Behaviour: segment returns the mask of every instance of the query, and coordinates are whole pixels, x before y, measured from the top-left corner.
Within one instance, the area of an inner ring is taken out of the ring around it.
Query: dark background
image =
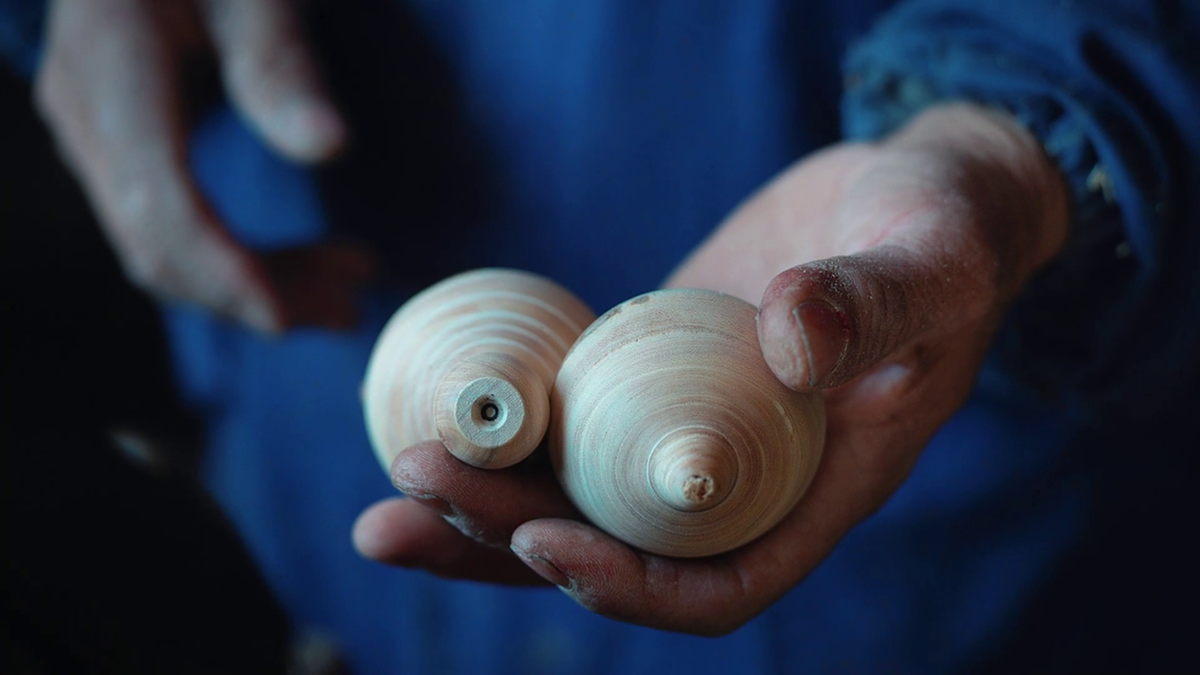
[[[0,68],[0,248],[3,297],[3,385],[0,466],[0,671],[7,673],[86,672],[140,673],[284,672],[288,634],[285,618],[231,529],[194,479],[199,427],[174,394],[163,333],[151,301],[128,284],[90,214],[82,193],[57,159],[53,145],[32,109],[28,84]],[[142,452],[123,451],[113,434],[137,439]]]

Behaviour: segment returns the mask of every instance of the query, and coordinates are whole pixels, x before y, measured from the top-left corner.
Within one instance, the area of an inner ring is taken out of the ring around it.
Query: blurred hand
[[[233,241],[199,193],[187,169],[187,121],[184,113],[183,64],[199,56],[217,59],[230,100],[250,126],[275,150],[296,162],[316,162],[330,158],[343,146],[347,134],[342,121],[323,91],[290,5],[282,0],[53,0],[49,9],[45,56],[35,82],[35,99],[65,159],[82,184],[128,276],[143,289],[164,300],[193,302],[262,331],[274,332],[299,323],[345,328],[355,320],[353,292],[370,272],[370,260],[356,249],[324,245],[258,257]]]
[[[589,609],[620,620],[666,629],[711,635],[734,631],[803,579],[854,525],[879,508],[902,482],[937,428],[964,402],[1002,314],[1032,272],[1052,258],[1065,241],[1068,220],[1064,186],[1034,138],[1007,117],[964,105],[929,110],[881,145],[842,144],[799,161],[741,206],[674,274],[667,285],[711,288],[761,302],[758,328],[763,352],[773,372],[793,390],[825,390],[828,421],[825,456],[808,494],[783,522],[754,543],[723,555],[693,561],[665,558],[636,551],[580,520],[544,465],[488,472],[461,465],[438,443],[415,445],[393,463],[393,482],[415,499],[381,501],[362,515],[355,527],[355,544],[367,557],[450,576],[510,583],[534,582],[531,569]]]

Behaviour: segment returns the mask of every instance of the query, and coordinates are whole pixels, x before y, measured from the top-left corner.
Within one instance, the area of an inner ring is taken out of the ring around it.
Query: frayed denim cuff
[[[1068,243],[1056,259],[1031,280],[997,337],[990,362],[1051,400],[1065,398],[1095,410],[1161,386],[1170,376],[1170,364],[1163,361],[1161,377],[1130,371],[1131,344],[1147,342],[1129,334],[1139,326],[1145,300],[1156,288],[1163,257],[1163,241],[1177,199],[1169,193],[1171,163],[1154,121],[1142,113],[1151,106],[1144,100],[1131,100],[1123,82],[1124,59],[1112,46],[1128,42],[1123,34],[1110,39],[1083,7],[1075,15],[1044,2],[1042,12],[1010,6],[1007,12],[944,0],[907,3],[882,20],[868,36],[852,47],[844,64],[843,133],[850,140],[875,140],[886,136],[932,105],[964,100],[1010,112],[1037,137],[1060,170],[1070,192],[1072,223]],[[1114,23],[1112,33],[1124,29]]]

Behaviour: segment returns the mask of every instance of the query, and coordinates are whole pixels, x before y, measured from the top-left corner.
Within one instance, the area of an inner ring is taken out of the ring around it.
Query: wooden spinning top
[[[539,446],[547,428],[549,412],[548,395],[565,353],[595,315],[577,297],[548,279],[531,273],[502,269],[483,269],[456,275],[425,290],[404,304],[385,326],[371,356],[363,391],[366,424],[378,459],[387,471],[398,452],[420,441],[440,439],[457,458],[480,468],[501,468],[517,463]]]
[[[633,546],[653,553],[684,557],[713,555],[739,547],[766,532],[794,508],[814,476],[824,445],[825,421],[822,395],[794,393],[778,381],[763,360],[756,329],[756,308],[740,299],[710,291],[668,290],[641,295],[607,312],[581,336],[562,364],[551,399],[550,452],[560,483],[578,508],[597,526]]]

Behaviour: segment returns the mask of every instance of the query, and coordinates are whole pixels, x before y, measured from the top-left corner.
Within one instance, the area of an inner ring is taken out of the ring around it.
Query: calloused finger
[[[802,264],[773,278],[762,297],[759,330],[764,356],[779,379],[795,389],[810,390],[846,384],[905,346],[940,338],[966,326],[994,324],[1032,272],[1050,259],[1064,243],[1067,227],[1065,192],[1057,172],[1032,135],[1013,118],[969,106],[949,106],[926,113],[886,142],[872,163],[847,184],[837,215],[828,221],[825,230],[863,233],[845,255]]]
[[[407,494],[442,503],[449,522],[476,541],[507,549],[514,530],[527,521],[549,517],[576,518],[579,514],[562,491],[549,468],[536,466],[536,461],[523,463],[506,469],[490,470],[472,467],[453,457],[441,442],[429,442],[415,445],[401,452],[393,462],[391,474],[396,487]]]
[[[412,499],[392,498],[374,504],[361,514],[354,525],[353,543],[362,556],[390,565],[425,570],[442,577],[515,585],[545,585],[544,581],[507,550],[486,546],[468,538],[443,519],[441,515]]]
[[[986,249],[966,243],[954,248],[943,241],[928,246],[929,252],[902,245],[883,244],[857,254],[820,260],[795,267],[776,276],[768,286],[760,307],[759,335],[764,357],[775,375],[785,384],[796,390],[815,390],[841,385],[864,373],[905,346],[942,336],[965,325],[998,314],[1000,290],[989,273],[997,265]]]
[[[613,619],[656,628],[705,635],[720,635],[732,631],[765,605],[751,596],[730,554],[700,559],[678,559],[656,556],[636,550],[591,526],[575,520],[544,519],[526,523],[513,534],[512,547],[517,556],[545,579],[555,584],[585,608]]]
[[[572,519],[544,519],[528,522],[514,531],[511,546],[519,558],[586,608],[610,618],[651,627],[708,636],[723,635],[739,628],[797,584],[823,560],[850,528],[878,508],[901,481],[911,464],[887,467],[888,471],[864,471],[859,461],[861,448],[852,447],[858,443],[902,443],[903,430],[893,428],[884,433],[846,434],[830,445],[807,494],[786,518],[760,538],[734,551],[706,558],[680,559],[652,555],[632,548],[593,527]],[[910,460],[915,460],[917,447],[908,446]]]

